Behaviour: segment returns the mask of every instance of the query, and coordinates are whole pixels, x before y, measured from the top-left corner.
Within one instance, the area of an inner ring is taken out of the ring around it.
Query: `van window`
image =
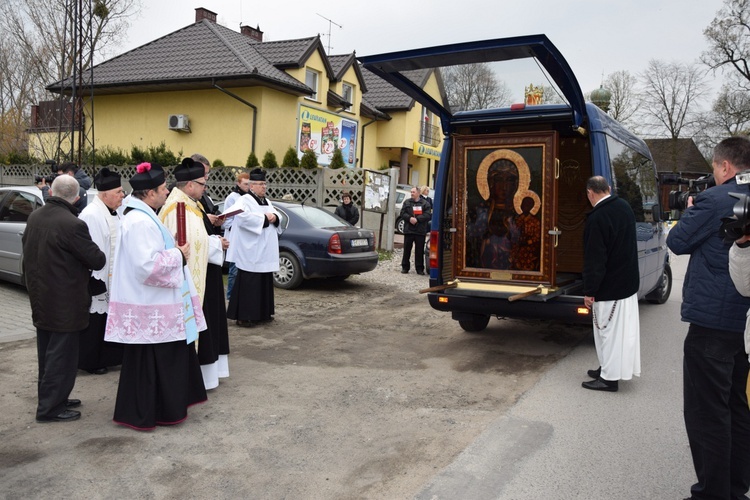
[[[645,222],[652,217],[651,208],[657,201],[658,190],[654,164],[650,159],[631,149],[607,135],[607,143],[612,169],[613,184],[617,195],[629,203],[635,214],[636,222]]]

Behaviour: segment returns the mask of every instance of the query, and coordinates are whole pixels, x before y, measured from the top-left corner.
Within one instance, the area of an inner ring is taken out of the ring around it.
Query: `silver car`
[[[35,210],[44,205],[42,191],[35,186],[13,186],[9,187],[0,187],[0,279],[24,285],[23,273],[22,236],[25,230],[28,217]],[[98,194],[97,189],[88,189],[87,196],[90,201]]]

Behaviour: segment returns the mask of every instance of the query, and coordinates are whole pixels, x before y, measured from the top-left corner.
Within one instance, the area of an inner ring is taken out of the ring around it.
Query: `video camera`
[[[750,195],[739,193],[729,193],[730,196],[738,199],[733,208],[734,216],[722,218],[722,224],[720,228],[720,234],[724,239],[725,242],[730,243],[740,238],[744,235],[750,234]],[[738,186],[744,185],[746,186],[750,184],[750,169],[737,174],[735,178]]]
[[[700,192],[708,188],[716,185],[712,173],[696,179],[688,179],[677,176],[665,179],[661,182],[665,184],[688,185],[688,191],[680,191],[676,190],[670,191],[668,201],[670,210],[677,210],[684,211],[687,207],[688,198],[696,196]]]
[[[46,160],[45,163],[51,166],[52,173],[48,175],[44,176],[35,174],[34,177],[35,184],[38,184],[44,180],[47,185],[51,185],[54,180],[58,175],[57,170],[57,163],[53,160]]]

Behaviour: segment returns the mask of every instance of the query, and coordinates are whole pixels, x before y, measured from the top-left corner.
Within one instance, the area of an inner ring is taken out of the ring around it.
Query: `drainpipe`
[[[219,86],[215,83],[215,79],[212,79],[212,84],[214,88],[241,102],[247,106],[253,109],[252,132],[251,147],[251,151],[255,152],[256,133],[257,115],[257,107],[251,103],[231,92]]]

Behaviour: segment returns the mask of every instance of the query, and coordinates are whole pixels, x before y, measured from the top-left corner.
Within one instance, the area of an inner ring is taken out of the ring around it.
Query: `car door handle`
[[[19,236],[23,236],[24,232],[25,231],[20,231],[17,233]]]

